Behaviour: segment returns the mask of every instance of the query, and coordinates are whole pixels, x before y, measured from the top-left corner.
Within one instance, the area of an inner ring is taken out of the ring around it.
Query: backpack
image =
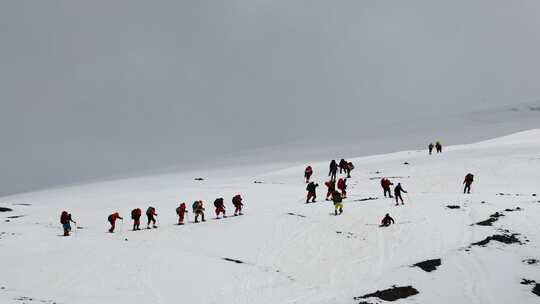
[[[221,207],[223,204],[223,199],[216,199],[214,202],[214,206],[217,208]]]
[[[108,216],[108,221],[111,222],[113,221],[113,215],[112,214]]]
[[[202,201],[198,201],[196,205],[195,206],[194,213],[203,213],[203,212],[205,209]]]
[[[344,179],[342,179],[340,178],[338,182],[338,188],[340,189],[344,189],[345,187],[345,183]]]
[[[237,195],[232,198],[232,202],[235,207],[242,205],[242,198],[239,194]]]
[[[331,193],[335,190],[335,183],[331,182],[332,181],[328,181],[324,183],[326,184],[324,185],[328,188],[328,192]]]
[[[68,222],[68,215],[67,211],[63,211],[61,214],[60,221],[61,224],[66,224],[64,223]]]
[[[198,205],[198,201],[195,201],[192,205],[193,212],[195,213],[196,210]]]
[[[133,220],[137,217],[138,213],[137,211],[138,211],[137,209],[133,209],[131,213],[131,217]]]

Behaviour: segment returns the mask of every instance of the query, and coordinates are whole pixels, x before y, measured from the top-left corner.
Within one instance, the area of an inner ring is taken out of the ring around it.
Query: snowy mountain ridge
[[[328,162],[313,163],[314,179],[319,183],[317,203],[305,204],[305,184],[302,177],[305,163],[278,163],[255,167],[246,166],[219,170],[150,176],[80,185],[0,198],[0,207],[13,210],[0,213],[0,303],[164,303],[179,302],[202,303],[384,303],[393,299],[400,303],[537,303],[540,286],[539,251],[540,233],[537,226],[540,215],[540,199],[537,195],[540,176],[540,128],[477,143],[445,147],[442,154],[429,156],[426,151],[408,151],[350,159],[355,165],[342,215],[334,217],[332,203],[324,201]],[[156,206],[160,228],[135,232],[131,231],[130,210],[137,207],[145,210],[149,205]],[[206,205],[207,222],[195,224],[191,212],[186,226],[177,226],[175,209],[181,201],[190,206],[195,199],[202,199]],[[232,212],[231,197],[240,192],[245,200],[245,216],[214,220],[212,201],[218,197],[224,197],[228,214]],[[394,206],[394,201],[383,197],[379,182],[381,177],[388,177],[395,183],[400,182],[408,192],[403,206]],[[75,229],[70,237],[62,237],[59,218],[61,210],[69,210],[82,229]],[[125,218],[114,234],[108,233],[107,216],[116,210]],[[463,195],[463,176],[471,171],[475,176],[471,194]],[[388,212],[397,224],[380,229],[379,222]]]

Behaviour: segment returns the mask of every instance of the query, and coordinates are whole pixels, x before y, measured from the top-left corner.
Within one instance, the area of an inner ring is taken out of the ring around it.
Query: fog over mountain
[[[1,171],[0,194],[7,194],[93,179],[170,168],[188,168],[198,164],[234,161],[234,154],[255,161],[267,147],[278,146],[292,159],[325,157],[329,153],[359,154],[386,149],[422,148],[425,141],[440,139],[447,142],[468,141],[538,126],[538,111],[534,110],[540,97],[540,2],[491,0],[419,1],[398,2],[385,0],[337,1],[232,0],[228,1],[7,1],[0,2],[0,105]]]

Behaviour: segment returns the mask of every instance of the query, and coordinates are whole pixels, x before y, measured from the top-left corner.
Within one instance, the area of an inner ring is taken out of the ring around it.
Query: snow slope
[[[344,214],[336,218],[331,204],[322,200],[328,162],[312,164],[319,184],[319,203],[305,205],[304,164],[272,164],[256,167],[248,166],[204,172],[161,175],[102,182],[0,198],[0,206],[15,209],[0,215],[0,303],[310,303],[381,303],[385,301],[372,298],[359,300],[353,298],[397,285],[412,285],[420,293],[397,302],[411,303],[538,303],[539,298],[531,292],[534,286],[520,284],[522,278],[540,281],[540,266],[523,263],[524,259],[540,259],[538,222],[540,218],[540,197],[534,196],[540,188],[540,130],[532,130],[475,144],[446,147],[443,154],[428,156],[425,151],[409,151],[351,159],[357,165],[349,184],[349,198],[345,201]],[[195,199],[205,200],[209,220],[205,223],[176,226],[175,208],[180,200],[190,204]],[[137,206],[145,210],[149,203],[156,207],[161,225],[159,229],[130,232],[129,211]],[[231,212],[230,197],[238,192],[244,194],[245,216],[214,220],[212,201],[223,195]],[[382,198],[379,182],[381,176],[389,176],[409,191],[405,206],[395,207],[391,200]],[[84,229],[77,229],[71,237],[63,237],[58,217],[63,209],[69,210]],[[484,247],[468,245],[492,235],[517,233],[523,244],[504,244],[492,241]],[[126,218],[117,233],[107,234],[107,215],[117,210]],[[411,265],[429,259],[441,258],[443,265],[429,273]],[[463,177],[468,171],[476,175],[472,195],[461,195]],[[379,220],[389,211],[398,224],[385,228],[378,228]],[[490,226],[470,225],[487,219],[496,211],[505,214]],[[242,260],[242,264],[224,260],[223,258]],[[461,209],[448,209],[446,205],[458,205]],[[519,207],[519,211],[503,211]],[[195,181],[200,175],[205,181]],[[379,199],[359,201],[371,197]]]

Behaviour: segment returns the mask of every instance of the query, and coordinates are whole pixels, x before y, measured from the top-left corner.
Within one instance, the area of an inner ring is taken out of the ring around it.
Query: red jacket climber
[[[156,223],[156,219],[155,217],[157,216],[156,209],[153,207],[151,206],[147,209],[146,214],[148,220],[147,223],[147,229],[150,229],[150,223],[152,223],[153,228],[157,228]]]
[[[134,221],[133,227],[133,231],[140,230],[140,219],[142,215],[142,210],[139,208],[135,208],[137,209],[133,209],[131,213],[131,216]]]
[[[115,228],[115,223],[117,219],[119,219],[123,220],[123,218],[118,214],[120,213],[116,212],[108,216],[108,220],[110,223],[111,224],[111,228],[109,230],[110,233],[113,233]]]
[[[463,184],[465,184],[464,191],[464,193],[470,193],[471,188],[471,184],[472,184],[474,179],[474,175],[470,173],[469,173],[465,176]]]
[[[214,202],[216,216],[219,220],[220,217],[218,216],[222,213],[224,218],[226,218],[227,217],[225,213],[224,199],[222,198],[217,198]]]
[[[186,209],[186,205],[183,201],[176,210],[176,212],[179,218],[178,225],[183,225],[184,223],[184,219],[185,213],[189,212]]]
[[[384,218],[383,218],[381,222],[381,226],[385,227],[395,223],[394,219],[387,213]]]
[[[313,171],[312,167],[308,165],[305,170],[304,175],[306,182],[307,183],[309,183],[311,177],[313,173]]]
[[[307,185],[306,190],[307,192],[306,203],[309,203],[311,199],[312,204],[313,203],[314,203],[316,199],[316,189],[319,185],[313,182],[311,182]]]
[[[232,198],[232,202],[235,207],[235,211],[234,215],[236,216],[239,215],[243,215],[242,211],[242,207],[243,205],[242,200],[243,200],[240,194],[238,194]]]
[[[326,200],[328,201],[334,192],[336,187],[334,179],[329,181],[325,182],[325,186],[326,186],[328,190],[327,189]]]
[[[341,178],[338,180],[337,187],[341,192],[342,199],[347,197],[346,187],[347,188],[346,182],[346,178]]]
[[[394,184],[390,181],[390,180],[386,178],[382,178],[381,181],[381,185],[383,189],[385,198],[387,193],[388,193],[388,197],[392,198],[391,192],[391,188],[390,186]]]
[[[70,224],[71,224],[72,221],[75,225],[76,223],[76,222],[72,220],[71,214],[70,214],[66,211],[64,211],[61,213],[60,222],[62,224],[64,232],[64,236],[69,236],[69,234],[72,229]]]

